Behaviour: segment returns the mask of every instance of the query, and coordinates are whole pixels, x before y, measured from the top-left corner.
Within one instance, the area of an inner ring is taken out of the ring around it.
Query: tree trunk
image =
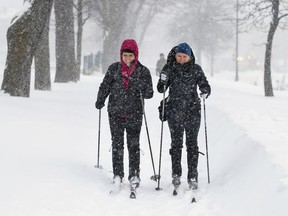
[[[55,0],[54,6],[55,10],[56,32],[56,67],[55,82],[66,83],[71,81],[76,82],[77,78],[75,67],[75,49],[74,28],[73,5],[73,1],[69,0]]]
[[[101,15],[101,20],[100,22],[103,27],[104,32],[103,47],[102,70],[103,74],[106,72],[110,64],[116,61],[119,61],[120,55],[121,36],[123,35],[124,27],[126,19],[127,13],[131,0],[113,1],[107,1],[95,0],[94,3],[95,8],[94,11]]]
[[[210,57],[211,72],[211,77],[213,77],[214,73],[214,52],[211,52]]]
[[[271,76],[271,65],[272,47],[274,35],[276,31],[277,27],[279,23],[278,14],[279,16],[279,0],[273,0],[272,3],[272,21],[271,21],[269,30],[267,38],[266,48],[265,53],[264,72],[264,86],[265,96],[274,96],[273,91],[272,81]]]
[[[120,61],[120,34],[122,34],[118,31],[110,31],[110,33],[106,33],[109,35],[105,37],[103,43],[103,49],[102,68],[102,73],[106,73],[107,69],[108,69],[109,65],[116,61]]]
[[[195,44],[196,49],[193,49],[193,46],[192,49],[195,56],[195,62],[200,65],[201,65],[202,61],[202,50],[203,52],[202,46],[200,41],[198,44]]]
[[[122,34],[121,38],[128,38],[126,37],[133,38],[137,38],[136,34],[136,30],[139,24],[139,18],[145,4],[146,0],[140,0],[136,1],[133,1],[129,4],[128,9],[129,13],[127,15],[126,19],[129,20],[129,25],[125,25]],[[148,19],[149,15],[147,16],[145,15],[141,17],[146,17],[143,19],[146,21]],[[150,13],[152,12],[152,8],[149,12]],[[139,41],[137,41],[138,45],[139,47]],[[141,27],[140,29],[142,29]]]
[[[78,0],[77,13],[77,22],[78,26],[77,33],[77,37],[76,60],[76,77],[79,82],[80,79],[80,72],[81,62],[82,48],[82,44],[83,26],[83,0]]]
[[[8,51],[6,62],[6,67],[4,72],[4,76],[1,88],[4,92],[10,94],[11,96],[15,96],[30,97],[31,68],[32,60],[36,50],[37,46],[42,34],[45,27],[46,22],[50,17],[53,0],[39,1],[33,0],[31,1],[24,1],[25,4],[31,4],[29,8],[19,17],[16,17],[11,25],[8,29],[7,33]]]
[[[144,27],[143,25],[142,31],[140,35],[140,38],[138,42],[138,46],[142,46],[141,45],[144,39],[144,37],[149,26],[156,13],[153,9],[151,9],[144,22]]]
[[[45,25],[44,31],[43,31],[41,40],[40,40],[36,50],[34,59],[35,65],[35,81],[34,86],[35,90],[51,90],[51,86],[50,67],[50,63],[49,42],[49,27],[50,19],[47,19],[47,21]]]

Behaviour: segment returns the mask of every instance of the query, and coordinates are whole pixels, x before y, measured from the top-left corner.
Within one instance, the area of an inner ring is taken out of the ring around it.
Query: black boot
[[[182,175],[181,157],[182,153],[182,148],[174,148],[172,147],[169,152],[170,152],[172,165],[172,176],[176,176],[181,177]]]
[[[112,156],[113,168],[113,172],[114,176],[118,176],[122,179],[124,176],[124,168],[123,159],[124,149],[118,150],[120,149],[112,148]]]
[[[188,169],[188,173],[187,178],[190,187],[190,183],[189,182],[197,182],[198,184],[198,173],[197,169],[198,165],[198,158],[199,156],[198,147],[191,149],[187,149],[187,157]]]

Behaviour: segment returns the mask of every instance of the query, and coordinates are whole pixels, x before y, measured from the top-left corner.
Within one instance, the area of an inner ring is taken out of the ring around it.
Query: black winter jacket
[[[153,88],[151,75],[149,70],[139,62],[138,63],[133,74],[129,78],[129,83],[127,92],[124,88],[121,66],[120,62],[116,62],[109,66],[102,83],[100,85],[96,103],[104,104],[106,99],[109,94],[108,111],[109,113],[127,117],[134,114],[142,115],[143,110],[140,93],[141,92],[143,99],[148,99],[153,97]]]
[[[163,67],[162,73],[166,73],[168,76],[168,81],[166,85],[167,90],[169,86],[169,93],[171,105],[176,104],[180,105],[183,104],[197,108],[201,109],[201,104],[200,99],[197,92],[197,88],[198,86],[201,93],[206,93],[210,96],[211,89],[206,77],[201,67],[194,63],[194,58],[189,61],[189,62],[182,64],[176,62],[176,61],[172,64],[168,64]],[[157,87],[158,92],[163,93],[164,91],[164,83],[159,80]]]

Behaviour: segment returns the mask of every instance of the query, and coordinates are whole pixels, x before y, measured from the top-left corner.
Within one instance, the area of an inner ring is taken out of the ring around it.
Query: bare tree
[[[148,26],[152,20],[156,13],[160,12],[162,8],[167,7],[173,0],[140,0],[136,1],[128,0],[117,1],[101,0],[91,0],[93,7],[91,7],[93,15],[100,26],[103,30],[103,50],[102,67],[102,71],[105,72],[111,62],[119,60],[119,47],[123,39],[128,38],[135,38],[138,42],[139,46],[143,40],[146,31]]]
[[[102,71],[105,72],[110,64],[115,61],[119,59],[119,47],[121,43],[121,36],[124,29],[129,4],[133,1],[131,0],[112,1],[106,0],[92,0],[93,7],[91,7],[91,12],[99,24],[103,29],[104,38],[103,41],[103,50],[102,67]]]
[[[143,9],[143,8],[146,2],[150,0],[139,0],[137,1],[133,1],[129,4],[128,11],[126,15],[128,17],[125,19],[130,21],[126,23],[125,22],[124,28],[122,31],[122,38],[126,38],[129,36],[135,38],[137,37],[135,29],[136,29],[139,22],[140,12],[142,15]],[[139,41],[138,44],[139,46]],[[146,16],[145,18],[147,18]]]
[[[210,73],[212,77],[214,74],[214,64],[215,56],[224,50],[228,47],[233,36],[234,31],[231,31],[231,27],[233,26],[233,21],[229,17],[230,12],[233,5],[224,0],[216,2],[212,0],[207,0],[207,3],[204,15],[206,18],[202,24],[205,26],[204,35],[205,33],[203,44],[204,44],[203,49],[204,54],[209,57],[210,61]]]
[[[279,27],[283,29],[287,28],[288,4],[288,0],[260,0],[256,1],[240,0],[239,4],[241,11],[241,24],[246,26],[248,28],[254,28],[268,32],[265,52],[264,71],[264,90],[265,96],[274,96],[272,83],[271,72],[271,62],[273,42],[274,36],[276,31]],[[269,22],[269,28],[267,24],[268,24]]]
[[[78,81],[78,77],[76,73],[75,66],[75,50],[74,27],[73,3],[73,0],[55,0],[54,6],[55,10],[56,32],[56,67],[55,82],[65,83],[71,81],[76,82]]]
[[[232,22],[227,20],[228,14],[228,10],[226,6],[227,2],[225,0],[217,1],[217,2],[210,0],[199,1],[193,0],[186,0],[178,3],[174,8],[171,13],[175,16],[174,20],[171,24],[170,31],[173,38],[178,41],[185,41],[191,44],[195,52],[196,58],[198,63],[201,64],[202,53],[205,53],[210,56],[211,62],[213,62],[215,54],[221,50],[221,46],[223,47],[224,41],[227,45],[227,40],[232,37],[232,33],[230,29]]]
[[[145,34],[147,30],[149,25],[157,14],[163,12],[165,8],[166,8],[172,4],[173,4],[173,0],[157,0],[159,1],[151,0],[140,0],[138,1],[133,1],[129,6],[129,12],[127,15],[127,20],[129,20],[129,23],[126,23],[125,27],[124,37],[127,35],[134,35],[138,42],[138,45],[141,46],[143,39],[144,41]]]
[[[47,21],[50,17],[53,0],[40,1],[34,0],[24,0],[24,5],[23,7],[27,9],[20,15],[14,18],[7,32],[8,50],[6,63],[6,67],[4,72],[4,76],[1,88],[4,92],[13,96],[30,97],[31,64],[38,44],[40,40]]]
[[[77,13],[77,37],[76,42],[77,40],[76,47],[76,67],[75,69],[77,77],[77,80],[80,80],[80,71],[82,55],[82,43],[83,31],[83,27],[86,22],[90,17],[90,14],[88,10],[91,5],[91,2],[86,0],[77,0],[77,4],[74,4],[74,8],[76,9]]]

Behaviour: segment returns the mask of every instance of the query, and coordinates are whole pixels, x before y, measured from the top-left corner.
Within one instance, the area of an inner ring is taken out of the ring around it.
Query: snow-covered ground
[[[207,184],[206,156],[199,156],[199,181],[198,203],[190,204],[191,194],[185,181],[186,171],[186,154],[183,150],[183,176],[179,196],[172,196],[171,173],[171,165],[169,153],[170,139],[167,123],[165,123],[161,173],[161,191],[156,191],[157,183],[150,180],[153,173],[144,123],[141,135],[141,183],[136,201],[129,199],[128,182],[125,178],[124,188],[118,195],[109,195],[112,184],[111,142],[106,107],[102,110],[100,161],[102,169],[95,168],[97,156],[99,112],[94,107],[97,91],[103,77],[100,73],[90,77],[82,76],[79,83],[53,84],[51,92],[32,91],[30,98],[11,97],[0,91],[0,216],[93,216],[97,215],[118,216],[152,216],[156,215],[175,216],[212,216],[283,216],[288,214],[287,202],[288,198],[288,132],[288,91],[274,91],[275,97],[270,98],[264,97],[262,71],[240,72],[240,83],[233,82],[235,72],[223,71],[209,78],[212,88],[212,94],[206,102],[210,171],[211,184]],[[146,112],[156,171],[158,172],[161,122],[158,118],[157,108],[162,97],[155,89],[155,96],[146,102]],[[1,1],[0,12],[0,42],[0,76],[2,79],[7,51],[5,35],[12,17],[23,5],[23,0],[11,0],[7,2]],[[171,45],[164,41],[160,43],[161,37],[154,38],[156,33],[152,27],[150,38],[145,40],[142,53],[143,64],[151,66],[151,73],[154,74],[153,64],[157,61],[153,58],[160,52],[168,52]],[[287,90],[287,74],[275,73],[274,69],[272,75],[275,87],[280,89],[283,81]],[[200,151],[205,152],[204,125],[202,121],[199,137]],[[127,150],[125,156],[125,169],[128,173]],[[154,86],[158,78],[154,77]]]
[[[82,76],[79,83],[53,84],[51,92],[33,91],[30,98],[11,97],[0,91],[0,147],[0,215],[11,216],[90,216],[94,215],[121,216],[149,216],[153,215],[178,216],[195,215],[212,216],[283,216],[288,214],[287,202],[288,198],[288,132],[288,91],[275,91],[275,97],[270,98],[264,97],[262,87],[224,79],[218,74],[209,79],[212,86],[212,94],[206,102],[209,153],[211,183],[207,184],[206,156],[199,156],[199,181],[198,203],[190,204],[191,195],[185,180],[186,172],[186,152],[183,151],[183,174],[180,194],[176,197],[172,196],[171,173],[171,165],[169,153],[170,139],[167,123],[165,123],[161,173],[161,191],[156,191],[157,183],[150,180],[153,173],[145,128],[143,124],[141,136],[141,183],[136,201],[129,199],[128,182],[125,178],[124,188],[118,195],[109,195],[112,184],[111,143],[106,107],[102,111],[101,132],[100,163],[103,169],[94,168],[97,161],[97,155],[99,112],[94,108],[94,104],[99,85],[103,77],[100,73],[90,77]],[[154,97],[146,102],[146,112],[155,165],[158,173],[161,122],[158,118],[158,104],[163,96],[155,91]],[[199,135],[200,151],[205,152],[204,124],[202,123]],[[127,172],[127,150],[125,156],[125,168]],[[155,86],[158,78],[153,77]]]

